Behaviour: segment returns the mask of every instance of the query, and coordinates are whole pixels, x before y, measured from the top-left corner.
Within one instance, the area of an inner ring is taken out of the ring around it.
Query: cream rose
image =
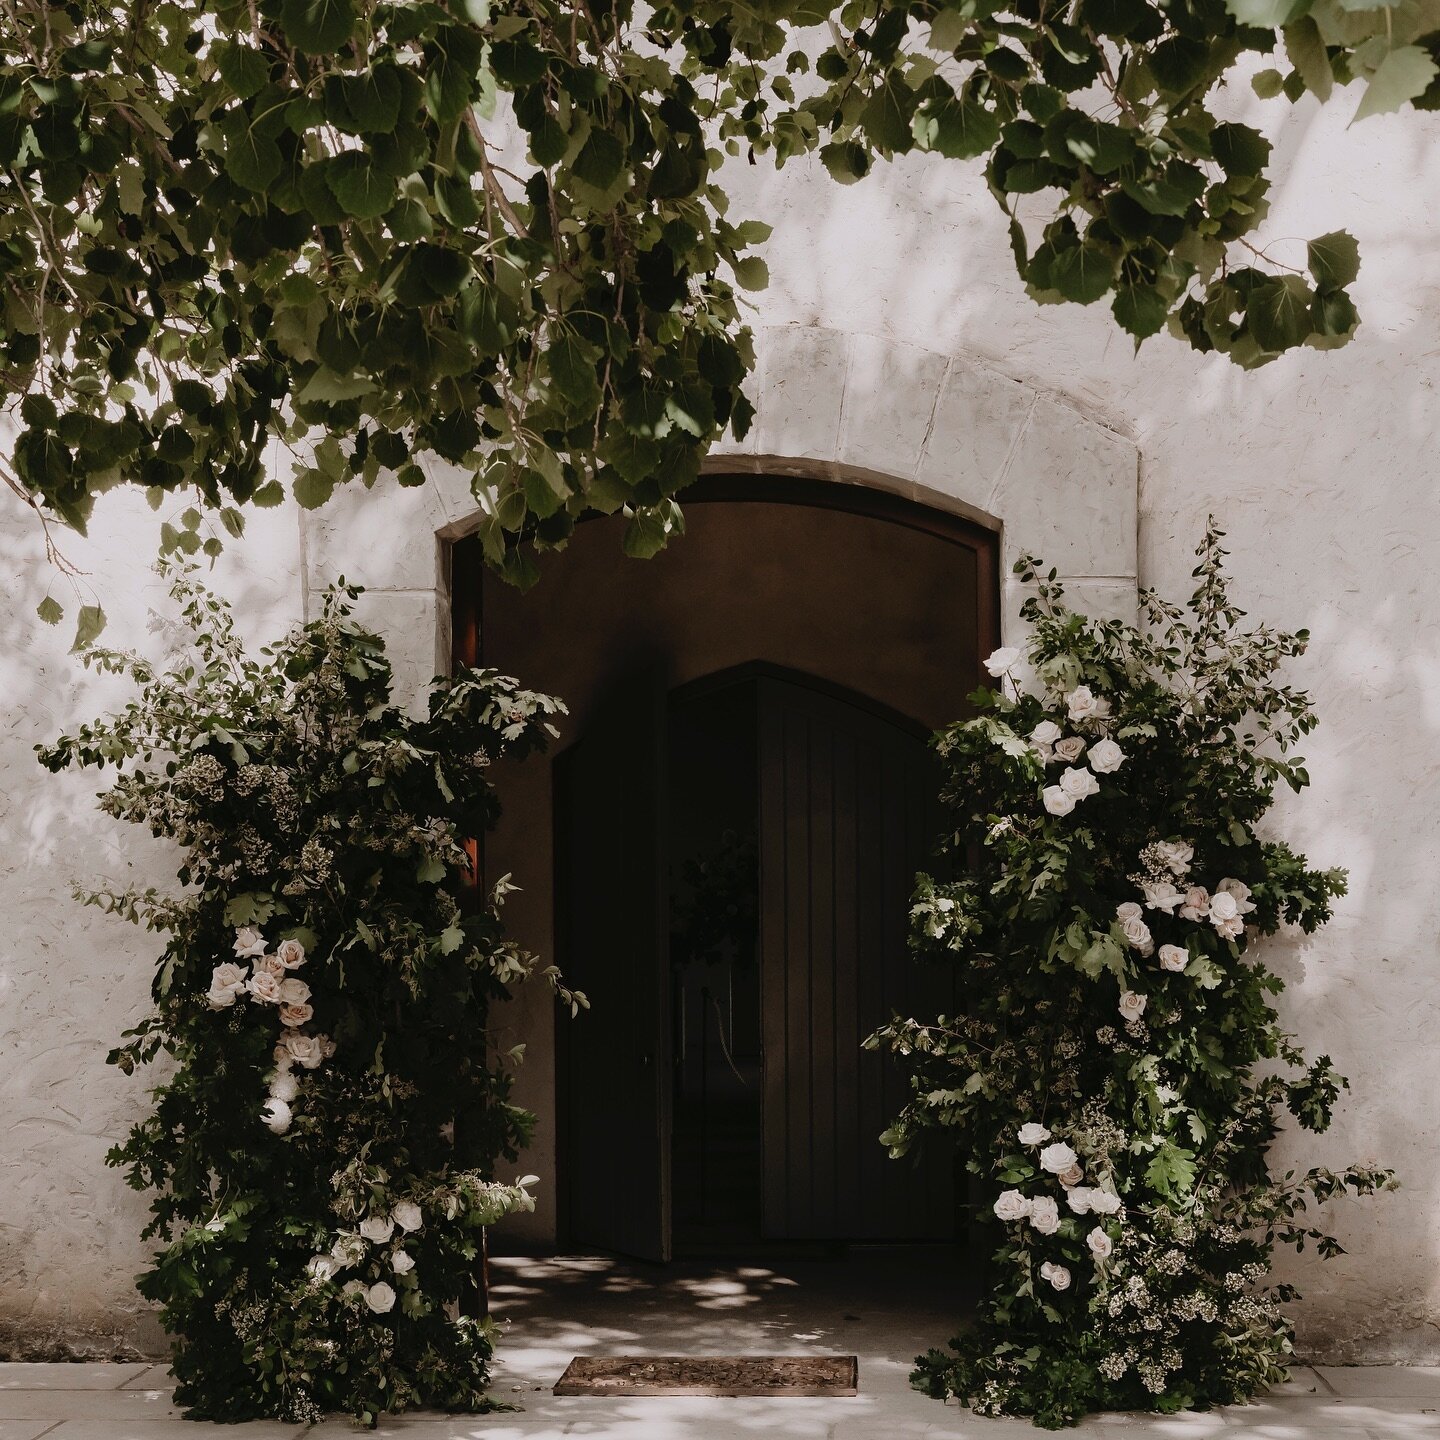
[[[1126,989],[1121,995],[1118,1008],[1123,1018],[1128,1021],[1140,1019],[1144,1014],[1147,1004],[1147,996]]]
[[[362,1237],[374,1244],[387,1244],[394,1234],[395,1224],[391,1218],[371,1215],[366,1217],[359,1225],[359,1232]]]
[[[241,958],[254,958],[263,955],[266,949],[266,942],[260,931],[251,925],[237,929],[234,944],[234,953]]]
[[[1120,1198],[1112,1192],[1097,1187],[1091,1193],[1089,1202],[1091,1211],[1096,1214],[1109,1216],[1117,1214],[1121,1208]]]
[[[1183,918],[1193,922],[1205,919],[1208,914],[1210,896],[1207,890],[1199,886],[1191,886],[1185,892],[1182,904],[1177,913]]]
[[[1073,722],[1096,721],[1105,719],[1110,713],[1110,703],[1107,699],[1095,695],[1088,686],[1081,685],[1066,696],[1068,718]]]
[[[1168,881],[1147,881],[1142,884],[1146,907],[1172,914],[1183,901],[1183,897],[1172,882]]]
[[[332,1280],[342,1267],[332,1255],[322,1255],[314,1255],[307,1264],[306,1269],[312,1280],[323,1283]]]
[[[1072,764],[1085,752],[1086,742],[1081,736],[1069,736],[1056,742],[1053,747],[1055,756],[1068,764]]]
[[[1239,903],[1234,895],[1221,889],[1210,897],[1209,912],[1212,923],[1239,918]]]
[[[1042,1196],[1031,1199],[1029,1218],[1030,1224],[1040,1235],[1053,1235],[1059,1229],[1060,1219],[1058,1205],[1054,1197]]]
[[[1069,1188],[1079,1186],[1084,1177],[1084,1171],[1078,1162],[1056,1176],[1062,1186]]]
[[[283,1100],[272,1096],[265,1102],[261,1114],[262,1121],[269,1130],[278,1135],[282,1135],[289,1130],[292,1120],[292,1112],[289,1105]]]
[[[225,962],[213,968],[211,985],[207,993],[207,999],[213,1009],[229,1008],[244,993],[246,984],[246,972],[242,967],[230,962]]]
[[[1128,757],[1112,739],[1106,737],[1098,741],[1089,750],[1089,766],[1096,774],[1110,774],[1118,770]]]
[[[1001,647],[992,652],[983,663],[990,676],[999,677],[1011,670],[1021,660],[1021,651],[1016,647]]]
[[[272,1004],[280,1004],[280,983],[275,976],[266,972],[257,972],[247,982],[246,987],[252,998],[261,1003]]]
[[[1217,886],[1217,893],[1230,895],[1235,900],[1238,914],[1242,916],[1253,912],[1256,907],[1250,899],[1251,891],[1250,886],[1232,877],[1222,879]]]
[[[1121,918],[1121,929],[1126,942],[1143,955],[1149,955],[1153,946],[1152,934],[1144,920],[1137,917]]]
[[[291,1072],[286,1071],[277,1074],[271,1082],[269,1089],[270,1096],[288,1104],[294,1101],[299,1096],[299,1085]]]
[[[282,1003],[279,1008],[279,1017],[282,1025],[289,1027],[298,1027],[303,1025],[313,1018],[314,1012],[313,1007],[307,1003],[295,1004]]]
[[[1156,842],[1154,848],[1163,862],[1177,877],[1183,875],[1189,870],[1194,854],[1193,846],[1185,842],[1171,841]]]
[[[308,1001],[311,995],[310,987],[303,981],[292,978],[282,979],[280,986],[280,999],[283,1004],[292,1005],[301,1005]]]
[[[285,969],[279,958],[271,953],[257,958],[252,963],[254,974],[268,974],[281,981],[285,975]]]
[[[1183,948],[1170,943],[1160,947],[1158,953],[1159,963],[1162,969],[1176,973],[1184,971],[1188,963],[1188,952]]]
[[[1086,1239],[1087,1245],[1095,1259],[1101,1261],[1109,1258],[1113,1252],[1113,1244],[1108,1234],[1101,1227],[1097,1226],[1088,1233]]]
[[[1039,1164],[1041,1169],[1057,1176],[1066,1171],[1078,1162],[1078,1156],[1071,1146],[1062,1142],[1056,1142],[1045,1147],[1039,1154]]]
[[[1070,767],[1063,771],[1059,779],[1059,788],[1077,800],[1089,797],[1099,792],[1099,784],[1088,768],[1082,767]]]
[[[1095,1192],[1089,1187],[1077,1185],[1068,1190],[1066,1194],[1067,1203],[1071,1211],[1079,1216],[1089,1213],[1091,1206],[1091,1197]]]
[[[415,1261],[405,1250],[396,1250],[391,1257],[392,1270],[398,1275],[404,1276],[415,1269]]]
[[[412,1201],[402,1201],[393,1207],[391,1214],[396,1225],[403,1231],[410,1233],[418,1232],[422,1227],[422,1213],[420,1207]]]
[[[311,1070],[318,1068],[324,1057],[324,1043],[322,1037],[305,1035],[291,1029],[282,1038],[281,1045],[294,1063]]]
[[[370,1286],[365,1292],[365,1303],[371,1311],[377,1314],[386,1314],[392,1310],[396,1301],[396,1292],[388,1283],[381,1281]]]
[[[340,1267],[345,1268],[358,1264],[367,1257],[367,1249],[365,1243],[355,1232],[342,1232],[332,1246],[330,1253]]]
[[[1038,1269],[1040,1274],[1057,1292],[1067,1290],[1071,1283],[1071,1273],[1067,1267],[1050,1262],[1043,1262]]]
[[[1030,734],[1029,738],[1033,745],[1049,750],[1059,740],[1062,734],[1061,727],[1051,720],[1044,720],[1035,727]]]
[[[1058,817],[1068,816],[1075,809],[1076,799],[1056,784],[1045,788],[1042,792],[1042,800],[1044,807],[1049,813]]]
[[[1033,1146],[1042,1145],[1051,1139],[1051,1131],[1043,1125],[1036,1122],[1028,1122],[1020,1127],[1017,1136],[1019,1143],[1024,1146]]]
[[[1212,915],[1212,923],[1219,934],[1228,939],[1238,939],[1244,932],[1244,920],[1238,916],[1218,920],[1214,920]]]
[[[1116,917],[1123,923],[1133,920],[1143,920],[1143,909],[1139,903],[1131,901],[1122,903],[1116,907]]]
[[[306,955],[304,945],[297,939],[287,939],[280,942],[276,949],[276,956],[285,969],[289,970],[298,968],[305,963]]]
[[[1013,1222],[1027,1218],[1031,1213],[1031,1200],[1016,1189],[1007,1189],[1001,1193],[994,1203],[993,1210],[996,1217],[1005,1222]]]

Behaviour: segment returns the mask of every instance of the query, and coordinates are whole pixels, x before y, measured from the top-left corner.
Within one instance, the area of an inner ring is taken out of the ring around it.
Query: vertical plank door
[[[908,910],[915,872],[925,867],[942,825],[935,760],[922,737],[857,703],[804,685],[767,677],[759,682],[761,949],[764,1055],[763,1228],[766,1238],[877,1241],[950,1240],[957,1232],[953,1154],[944,1146],[895,1162],[877,1140],[907,1098],[902,1077],[886,1054],[860,1049],[864,1038],[896,1014],[925,1020],[954,1010],[954,984],[948,970],[912,962],[907,949]]]
[[[665,695],[658,676],[645,673],[618,684],[587,724],[582,737],[556,760],[557,949],[568,984],[585,992],[591,1006],[574,1020],[561,1016],[560,1106],[564,1221],[570,1244],[654,1260],[670,1259],[670,1105],[668,931],[665,855]]]

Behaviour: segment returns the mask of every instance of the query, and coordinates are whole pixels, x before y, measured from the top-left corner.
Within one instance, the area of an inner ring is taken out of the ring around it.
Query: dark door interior
[[[957,1234],[953,1158],[937,1151],[896,1163],[877,1138],[904,1102],[903,1086],[883,1054],[861,1050],[863,1039],[895,1013],[928,1017],[955,1008],[949,973],[913,964],[905,947],[910,890],[941,826],[934,763],[922,734],[838,693],[751,668],[679,691],[664,714],[654,680],[619,691],[558,764],[562,964],[593,1005],[567,1032],[565,1149],[570,1242],[650,1258],[668,1258],[671,1242],[691,1251],[769,1242],[950,1240]]]
[[[557,941],[568,983],[585,992],[592,1008],[565,1028],[560,1075],[565,1225],[574,1244],[656,1260],[669,1260],[670,1100],[667,957],[665,695],[657,675],[642,672],[616,687],[593,717],[583,737],[556,760]]]

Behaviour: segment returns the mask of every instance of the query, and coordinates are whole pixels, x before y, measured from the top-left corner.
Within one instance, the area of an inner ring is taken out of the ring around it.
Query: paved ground
[[[379,1435],[428,1440],[767,1440],[1034,1440],[1040,1433],[1024,1422],[986,1420],[915,1394],[905,1381],[912,1356],[938,1340],[964,1304],[963,1280],[947,1257],[876,1253],[844,1261],[762,1262],[738,1269],[688,1263],[655,1270],[598,1260],[497,1260],[493,1271],[495,1310],[508,1327],[494,1393],[524,1410],[479,1417],[415,1416],[382,1424]],[[1091,1420],[1074,1433],[1096,1440],[1161,1440],[1189,1436],[1236,1440],[1391,1440],[1440,1435],[1440,1368],[1300,1368],[1289,1385],[1256,1405],[1183,1417],[1108,1416]],[[242,1440],[289,1440],[304,1433],[296,1426],[264,1424],[220,1428],[185,1423],[171,1405],[163,1365],[0,1365],[0,1440],[180,1440],[205,1434]],[[857,1353],[861,1394],[846,1399],[557,1399],[548,1392],[569,1358],[580,1353]],[[309,1431],[314,1440],[337,1440],[355,1433],[342,1421]]]

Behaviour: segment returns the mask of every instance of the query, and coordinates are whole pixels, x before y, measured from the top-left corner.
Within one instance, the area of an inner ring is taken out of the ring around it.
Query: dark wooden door
[[[568,983],[586,993],[592,1007],[572,1021],[562,1017],[561,1106],[565,1224],[571,1244],[655,1260],[670,1258],[670,1068],[668,1052],[668,938],[665,851],[665,694],[658,677],[644,673],[617,687],[591,719],[581,739],[556,760],[557,948]]]
[[[923,738],[858,705],[799,684],[763,677],[759,683],[760,905],[764,1060],[763,1227],[766,1238],[860,1240],[952,1239],[957,1231],[953,1159],[941,1151],[891,1161],[877,1138],[907,1100],[903,1079],[886,1056],[860,1048],[865,1037],[896,1013],[926,1019],[954,1009],[954,982],[944,969],[916,964],[907,955],[907,916],[915,871],[924,867],[941,827],[934,760]]]

